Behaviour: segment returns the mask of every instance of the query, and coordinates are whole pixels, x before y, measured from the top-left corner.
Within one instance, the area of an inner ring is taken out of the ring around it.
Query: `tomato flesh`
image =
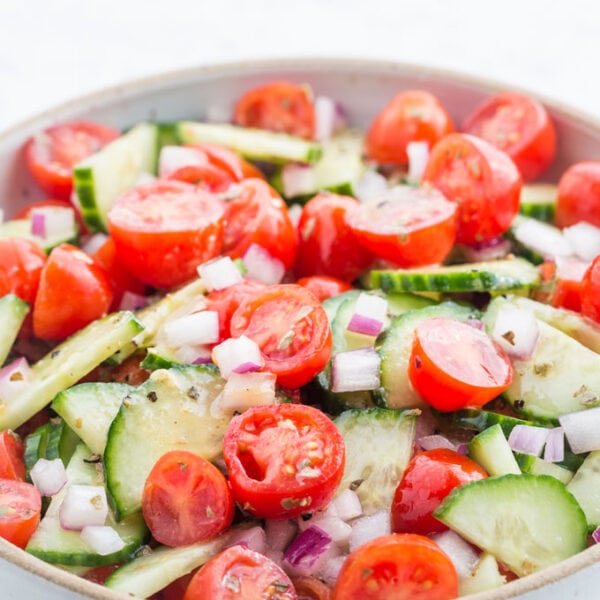
[[[307,289],[317,297],[320,302],[353,289],[351,285],[345,281],[333,277],[322,275],[316,275],[298,279],[295,283]]]
[[[15,433],[9,430],[5,430],[0,433],[0,479],[4,479],[25,480],[25,467],[23,454],[24,452],[24,446],[22,442]]]
[[[0,536],[19,547],[24,549],[39,523],[41,510],[41,495],[35,486],[25,482],[12,479],[0,479]]]
[[[46,261],[46,253],[36,244],[29,240],[17,238],[0,239],[0,297],[12,293],[32,305],[36,295],[43,267]]]

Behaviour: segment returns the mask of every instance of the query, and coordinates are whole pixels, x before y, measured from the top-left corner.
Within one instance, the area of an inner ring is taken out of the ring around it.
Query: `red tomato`
[[[223,242],[223,252],[233,258],[241,258],[252,244],[261,245],[272,257],[281,261],[286,270],[291,268],[296,257],[297,247],[296,231],[288,213],[287,206],[275,190],[261,179],[246,179],[239,184],[239,194],[226,203],[225,216],[226,225]]]
[[[443,411],[457,410],[469,406],[475,407],[481,406],[501,393],[511,384],[513,376],[512,364],[502,349],[498,346],[483,332],[463,322],[447,318],[433,318],[423,322],[416,327],[409,365],[409,375],[411,383],[424,400],[437,409]]]
[[[593,261],[587,270],[584,276],[581,288],[581,313],[597,322],[600,322],[600,256],[597,256]]]
[[[305,576],[292,576],[292,582],[298,596],[298,600],[330,600],[332,596],[332,590],[324,583],[315,577]]]
[[[575,164],[566,170],[559,181],[557,205],[555,219],[557,226],[561,228],[576,224],[581,221],[586,221],[600,228],[600,161],[587,161]]]
[[[106,272],[86,254],[78,248],[69,244],[62,244],[52,250],[42,271],[33,311],[33,327],[35,336],[42,339],[64,339],[95,320],[107,314],[112,301],[112,286]]]
[[[354,288],[345,281],[333,277],[322,275],[315,275],[296,280],[296,284],[301,286],[313,293],[321,303],[327,299],[341,294]]]
[[[233,519],[234,505],[231,491],[223,474],[211,463],[202,457],[186,451],[169,451],[157,461],[146,479],[142,500],[142,508],[145,521],[155,540],[169,546],[183,546],[211,539],[229,527]]]
[[[193,185],[175,181],[158,180],[132,189],[117,199],[108,214],[109,229],[117,250],[117,255],[126,269],[141,281],[160,288],[170,288],[184,283],[195,277],[197,266],[220,254],[223,237],[223,205],[214,195]]]
[[[439,448],[421,453],[413,457],[403,474],[402,478],[396,489],[391,509],[392,531],[399,533],[413,533],[427,535],[447,530],[449,528],[431,515],[441,502],[454,488],[469,482],[486,478],[487,474],[477,463],[453,450]]]
[[[13,217],[13,219],[25,219],[29,218],[32,211],[37,208],[53,207],[64,208],[71,208],[74,212],[77,225],[80,232],[86,232],[87,230],[80,213],[78,205],[74,206],[70,201],[55,199],[44,199],[38,201],[32,202],[27,205],[17,212]]]
[[[334,592],[334,600],[454,600],[458,595],[458,577],[453,563],[434,541],[424,536],[413,534],[401,534],[395,533],[379,537],[361,546],[351,553],[344,563],[338,577]]]
[[[238,307],[242,302],[256,293],[266,288],[266,285],[258,281],[246,280],[242,281],[223,289],[210,292],[207,296],[207,310],[218,312],[219,326],[219,332],[220,342],[230,337],[230,325],[231,319]]]
[[[331,329],[325,312],[317,298],[310,292],[300,286],[291,284],[268,286],[264,291],[259,291],[242,302],[231,318],[230,329],[232,338],[245,335],[256,342],[265,358],[265,370],[276,374],[278,384],[290,388],[300,387],[308,382],[325,367],[331,355],[332,347]]]
[[[206,563],[195,575],[187,589],[183,600],[239,600],[243,599],[270,600],[297,600],[297,596],[291,581],[285,572],[275,563],[265,556],[240,545],[235,545],[226,549]]]
[[[480,137],[505,152],[514,162],[521,173],[524,181],[533,181],[545,172],[554,160],[556,153],[556,132],[548,113],[542,104],[529,96],[512,92],[505,92],[488,99],[475,108],[463,124],[462,131]]]
[[[450,200],[459,204],[459,224],[457,242],[471,244],[494,240],[508,229],[519,209],[519,200],[522,183],[518,169],[507,155],[487,142],[470,135],[457,133],[444,137],[432,150],[423,177],[423,181],[432,183]]]
[[[360,205],[359,201],[350,197],[324,192],[312,198],[303,208],[298,225],[299,237],[298,256],[293,270],[299,278],[311,275],[328,275],[347,281],[354,281],[374,260],[372,254],[360,244],[358,238],[346,222],[347,215],[356,210]]]
[[[420,90],[408,90],[400,93],[393,98],[376,117],[368,130],[366,138],[366,153],[369,158],[381,164],[397,164],[404,165],[408,163],[408,158],[406,150],[408,143],[415,141],[423,141],[428,142],[430,147],[443,137],[454,131],[454,125],[449,115],[436,97],[428,92]]]
[[[185,594],[188,586],[198,570],[197,568],[191,572],[177,579],[157,593],[150,597],[153,600],[183,600]]]
[[[255,127],[278,132],[282,132],[308,139],[313,139],[315,131],[315,112],[310,88],[285,81],[277,81],[252,89],[241,96],[236,103],[234,111],[234,122],[245,127]]]
[[[354,211],[348,214],[347,221],[354,233],[361,243],[378,257],[402,267],[409,267],[439,263],[445,259],[454,245],[457,229],[457,205],[444,197],[442,193],[432,188],[424,187],[416,189],[403,185],[392,190],[370,202],[364,202]]]
[[[0,479],[25,480],[25,468],[23,455],[24,451],[24,445],[17,435],[11,431],[5,430],[0,433]]]
[[[0,479],[0,536],[21,548],[25,547],[37,527],[40,519],[41,505],[41,495],[35,486],[25,482],[12,479]]]
[[[111,310],[118,310],[125,292],[130,292],[141,295],[144,295],[146,291],[146,285],[140,281],[126,270],[119,259],[114,241],[110,236],[92,255],[93,260],[102,267],[109,277],[113,285],[113,300],[111,306]]]
[[[583,282],[560,278],[556,280],[551,300],[552,306],[564,308],[575,311],[580,312],[582,309]]]
[[[120,131],[99,124],[88,122],[73,122],[53,126],[48,128],[28,141],[25,150],[27,164],[32,175],[42,190],[50,196],[64,200],[69,200],[73,185],[72,169],[76,164],[97,151],[105,145],[120,136]]]
[[[243,509],[258,517],[265,518],[290,518],[325,507],[331,499],[342,476],[345,462],[345,452],[344,439],[333,422],[318,409],[303,404],[279,404],[251,408],[231,420],[224,439],[223,453],[235,499]]]
[[[35,299],[43,266],[46,261],[46,253],[35,243],[26,239],[16,238],[0,239],[0,254],[2,258],[0,262],[0,297],[12,293],[18,296],[31,305]]]
[[[106,565],[92,568],[84,573],[82,577],[87,580],[102,585],[106,582],[106,579],[121,565],[117,564],[113,564],[111,565]]]

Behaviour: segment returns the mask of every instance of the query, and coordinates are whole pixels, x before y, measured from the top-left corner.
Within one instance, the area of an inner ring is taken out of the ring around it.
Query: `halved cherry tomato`
[[[278,132],[282,132],[308,139],[313,139],[315,131],[315,111],[311,93],[308,87],[285,81],[277,81],[252,89],[241,96],[236,103],[234,110],[234,122],[245,127],[255,127]]]
[[[554,160],[556,153],[556,134],[554,126],[544,106],[534,98],[514,92],[505,92],[492,97],[480,104],[468,117],[462,127],[462,131],[480,137],[505,152],[515,163],[525,181],[533,181],[545,172]]]
[[[449,558],[433,540],[421,535],[394,533],[376,538],[353,551],[345,561],[338,576],[333,596],[335,600],[454,600],[458,595],[458,578],[455,567]]]
[[[582,282],[581,293],[581,313],[597,322],[600,322],[600,256],[597,256],[592,262],[585,274]]]
[[[301,286],[307,289],[317,297],[320,302],[350,290],[354,288],[349,283],[337,278],[324,275],[315,275],[296,280],[296,284]]]
[[[231,318],[230,329],[232,337],[246,336],[256,342],[265,358],[265,370],[276,374],[278,383],[283,386],[292,388],[301,386],[307,383],[326,366],[332,351],[332,342],[331,331],[326,314],[319,301],[311,292],[293,283],[270,286],[254,294],[241,303]]]
[[[99,124],[88,122],[72,122],[49,127],[29,140],[25,149],[26,160],[31,174],[42,190],[50,196],[63,200],[69,200],[73,185],[72,169],[74,165],[97,151],[105,145],[120,136],[120,131]]]
[[[33,310],[33,327],[35,336],[42,339],[64,339],[95,320],[107,314],[112,301],[112,286],[107,274],[86,254],[78,248],[69,244],[62,244],[52,250],[42,271]]]
[[[399,533],[413,533],[427,535],[448,530],[447,526],[432,516],[432,512],[438,507],[441,502],[454,488],[469,482],[486,478],[487,474],[477,463],[453,450],[439,448],[421,453],[414,456],[405,470],[395,492],[391,509],[392,531]]]
[[[9,430],[5,430],[0,433],[0,479],[4,479],[25,480],[25,467],[23,455],[24,451],[24,446],[22,442],[15,433]]]
[[[230,327],[231,319],[238,307],[242,302],[256,293],[266,288],[266,285],[258,281],[248,280],[245,279],[240,282],[222,289],[210,292],[206,297],[207,303],[206,310],[218,312],[220,342],[230,337]]]
[[[169,288],[187,282],[195,276],[197,266],[219,254],[222,246],[224,208],[216,196],[193,185],[175,181],[158,180],[154,182],[138,186],[119,197],[108,213],[109,230],[115,244],[118,256],[127,270],[145,283],[161,288]]]
[[[235,258],[241,258],[253,243],[263,247],[272,257],[281,261],[286,270],[291,268],[296,257],[297,247],[296,231],[288,213],[287,207],[277,192],[264,181],[259,179],[246,179],[238,184],[238,194],[226,203],[225,220],[226,224],[223,242],[223,253]]]
[[[332,590],[324,583],[315,577],[307,576],[292,576],[292,582],[298,596],[298,600],[330,600],[332,596]]]
[[[446,258],[454,244],[457,231],[457,205],[445,198],[441,192],[430,187],[413,188],[406,186],[399,186],[372,201],[363,203],[347,215],[347,222],[362,245],[367,248],[375,255],[402,267],[410,267],[440,263]]]
[[[12,293],[32,305],[36,295],[42,270],[47,258],[43,250],[34,242],[20,238],[0,239],[0,297]]]
[[[566,170],[559,181],[555,221],[558,227],[562,228],[573,225],[581,221],[586,221],[600,228],[600,161],[585,161],[573,165]]]
[[[83,233],[87,232],[87,228],[85,225],[79,209],[79,205],[74,206],[70,201],[50,198],[32,202],[31,202],[14,214],[13,219],[26,219],[30,217],[32,211],[37,208],[55,207],[62,208],[69,208],[74,210],[75,218],[79,231]]]
[[[330,501],[342,476],[345,462],[345,452],[344,439],[335,425],[323,412],[310,406],[299,404],[278,404],[250,408],[231,420],[224,439],[223,452],[235,500],[245,510],[258,517],[269,518],[290,518],[322,508]]]
[[[510,158],[504,153],[489,143],[474,136],[456,133],[448,135],[433,147],[423,177],[423,182],[429,182],[439,189],[446,197],[459,205],[459,227],[457,237],[458,242],[468,244],[490,241],[496,238],[507,230],[518,212],[520,192],[522,184],[520,173]]]
[[[395,164],[404,165],[408,163],[408,158],[406,150],[408,143],[416,141],[423,141],[428,142],[430,147],[443,137],[454,131],[454,125],[449,115],[438,99],[430,93],[422,90],[409,90],[397,94],[381,111],[370,126],[366,138],[366,153],[369,158],[381,164]]]
[[[373,261],[374,257],[360,242],[346,221],[346,217],[360,206],[359,201],[351,197],[325,192],[313,197],[303,208],[298,225],[299,239],[298,253],[294,269],[297,277],[305,277],[311,275],[329,275],[349,282],[355,280]]]
[[[206,563],[196,574],[193,578],[187,589],[183,600],[239,600],[243,599],[270,600],[297,600],[297,596],[292,583],[287,574],[274,562],[264,555],[249,549],[241,545],[235,545],[226,549]]]
[[[409,366],[409,376],[412,384],[425,401],[438,410],[445,411],[457,410],[468,406],[475,407],[481,406],[501,393],[511,384],[513,376],[512,363],[503,350],[483,332],[463,322],[448,318],[431,318],[418,325],[415,331]]]
[[[583,281],[572,280],[568,279],[558,278],[555,283],[554,289],[551,298],[551,306],[564,308],[578,312],[582,310]]]
[[[211,463],[202,457],[186,451],[168,451],[155,464],[145,482],[142,499],[142,508],[145,521],[154,538],[161,543],[170,546],[183,546],[214,538],[232,523],[234,512],[234,504],[230,488],[223,474]]]
[[[157,593],[151,596],[151,600],[182,600],[191,581],[199,569],[194,569],[193,571],[177,579]]]
[[[0,536],[19,547],[24,548],[37,527],[40,519],[41,507],[41,496],[36,487],[28,483],[12,479],[0,479]]]
[[[85,572],[82,577],[87,580],[102,585],[106,582],[106,579],[121,565],[117,564],[110,564],[112,565],[107,565],[95,567]]]

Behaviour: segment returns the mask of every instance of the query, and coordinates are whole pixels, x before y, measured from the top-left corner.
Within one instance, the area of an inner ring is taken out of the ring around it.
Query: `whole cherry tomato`
[[[555,219],[557,226],[561,228],[576,224],[581,221],[586,221],[600,228],[600,161],[585,161],[573,165],[566,170],[559,181],[557,202]]]

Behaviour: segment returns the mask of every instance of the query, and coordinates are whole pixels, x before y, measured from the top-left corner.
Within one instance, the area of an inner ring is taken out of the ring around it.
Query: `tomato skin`
[[[411,533],[427,535],[444,531],[449,528],[431,515],[441,502],[455,487],[487,477],[487,473],[474,461],[452,450],[440,448],[420,453],[414,456],[405,470],[403,476],[396,489],[392,503],[391,512],[392,531],[399,533]]]
[[[299,277],[314,275],[328,275],[350,282],[354,280],[367,269],[375,258],[360,242],[346,221],[347,215],[359,207],[361,202],[351,197],[325,192],[311,198],[303,208],[298,225],[299,243],[297,258],[294,267],[295,274]]]
[[[25,479],[24,448],[23,443],[17,435],[9,430],[5,430],[0,433],[0,479],[11,479],[24,481]]]
[[[564,308],[578,312],[582,311],[583,282],[567,279],[558,278],[556,281],[551,300],[552,306]]]
[[[224,207],[216,196],[193,185],[175,181],[158,180],[151,183],[138,186],[127,192],[117,199],[108,214],[109,232],[114,241],[118,257],[128,271],[144,283],[161,288],[168,288],[185,283],[196,276],[197,266],[218,255],[222,248]]]
[[[279,385],[291,388],[297,388],[307,383],[324,368],[331,355],[332,347],[331,329],[325,312],[317,298],[309,291],[295,284],[281,284],[267,287],[247,298],[240,304],[231,318],[230,331],[232,337],[239,337],[245,335],[257,343],[265,359],[264,370],[275,374]]]
[[[463,132],[480,137],[508,154],[516,165],[525,181],[534,181],[546,171],[556,157],[556,131],[547,111],[541,103],[529,96],[512,92],[505,92],[492,97],[480,104],[468,117],[462,127]]]
[[[581,221],[586,221],[600,228],[600,161],[584,161],[573,165],[564,172],[559,182],[555,220],[558,227],[562,228],[573,225]]]
[[[72,169],[74,165],[95,152],[111,141],[120,136],[120,131],[95,123],[79,121],[49,127],[40,134],[31,138],[25,146],[25,156],[28,167],[33,177],[41,189],[50,196],[62,200],[69,200],[73,187],[73,180]]]
[[[303,404],[278,404],[250,408],[232,419],[224,439],[223,452],[235,500],[245,510],[258,517],[283,519],[290,518],[325,507],[329,503],[342,476],[345,462],[345,452],[344,439],[333,422],[318,409]],[[309,469],[310,475],[302,476],[302,469]]]
[[[286,81],[276,81],[249,90],[238,99],[234,109],[234,122],[245,127],[255,127],[278,132],[282,132],[308,139],[313,139],[315,132],[315,112],[313,102],[309,88]]]
[[[154,538],[161,543],[170,546],[183,546],[211,539],[229,527],[233,519],[234,511],[233,498],[226,479],[220,471],[206,459],[186,451],[169,451],[157,461],[146,479],[142,499],[142,507],[144,519]]]
[[[69,244],[61,244],[52,250],[42,271],[33,310],[33,328],[35,336],[42,339],[64,339],[95,320],[107,314],[112,301],[112,286],[107,274],[86,254],[78,248]],[[64,290],[68,290],[67,296]]]
[[[296,258],[298,242],[294,226],[290,218],[285,203],[273,188],[261,179],[251,178],[238,183],[239,194],[225,204],[225,229],[223,243],[223,253],[233,258],[241,258],[252,244],[261,245],[272,257],[281,261],[287,271],[291,268]]]
[[[412,385],[427,403],[441,411],[450,411],[468,407],[479,407],[497,396],[511,384],[513,376],[512,363],[503,350],[484,333],[465,323],[447,318],[433,318],[420,323],[416,329],[409,364],[409,375]]]
[[[324,583],[315,577],[307,576],[292,576],[292,582],[298,596],[298,600],[331,600],[332,594],[332,590]]]
[[[454,133],[445,137],[433,147],[423,177],[423,182],[428,182],[441,191],[445,197],[459,205],[459,220],[457,242],[471,245],[495,239],[508,229],[519,209],[519,200],[522,183],[520,173],[510,158],[500,150],[483,140],[467,134]]]
[[[2,259],[0,263],[0,297],[12,293],[32,305],[36,295],[43,267],[47,257],[43,250],[35,243],[29,240],[18,238],[0,239],[0,255]]]
[[[353,289],[353,286],[343,280],[324,275],[313,275],[296,280],[296,284],[301,286],[308,290],[316,296],[320,302]]]
[[[406,150],[408,143],[415,141],[423,141],[428,142],[430,148],[444,136],[454,131],[454,125],[449,115],[440,102],[435,96],[428,92],[420,90],[409,90],[397,94],[380,112],[370,126],[366,138],[366,153],[369,158],[381,164],[390,164],[405,165],[409,162]]]
[[[592,319],[597,322],[600,322],[600,256],[597,256],[592,262],[586,271],[581,286],[581,311],[583,315]]]
[[[333,596],[334,600],[452,600],[458,596],[458,577],[454,566],[448,557],[433,540],[421,535],[403,533],[394,533],[376,538],[353,551],[345,561],[338,576]]]
[[[371,201],[361,203],[359,207],[347,216],[347,221],[359,241],[375,255],[400,267],[409,267],[441,263],[451,251],[457,234],[457,205],[449,201],[437,190],[427,187],[417,189],[402,185]]]
[[[41,510],[41,496],[36,487],[26,482],[10,479],[0,479],[0,536],[10,542],[24,549],[39,523]]]

